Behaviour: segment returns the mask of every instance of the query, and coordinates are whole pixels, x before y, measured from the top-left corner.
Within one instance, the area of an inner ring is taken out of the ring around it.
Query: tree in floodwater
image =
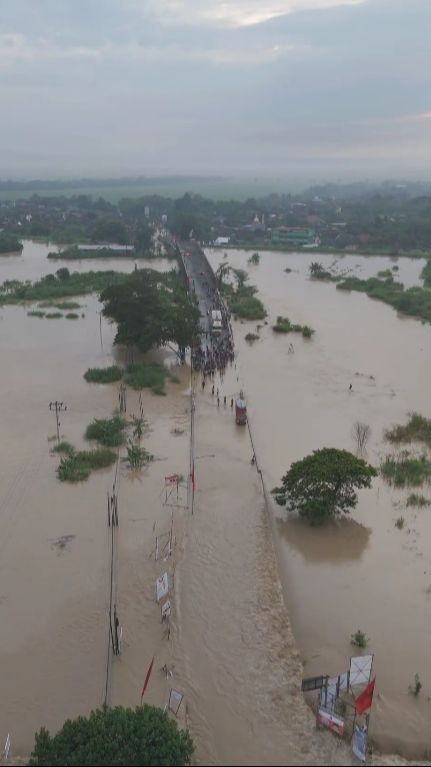
[[[352,429],[352,437],[356,444],[358,453],[362,453],[365,449],[371,435],[371,428],[369,425],[359,421],[356,421]]]
[[[377,475],[377,471],[363,460],[356,457],[348,451],[331,448],[323,448],[294,463],[283,477],[281,486],[272,490],[277,503],[299,513],[303,517],[312,525],[320,525],[330,518],[343,513],[349,513],[357,504],[356,488],[370,488],[372,478]]]
[[[129,346],[136,346],[143,352],[168,343],[176,343],[181,351],[190,346],[199,334],[199,310],[190,301],[177,273],[173,271],[166,273],[160,273],[150,269],[134,271],[123,283],[107,287],[101,294],[100,299],[104,305],[103,314],[117,322],[117,332],[114,343]]]
[[[327,280],[331,280],[332,276],[330,272],[325,270],[321,262],[312,262],[309,267],[309,271],[310,277],[317,279]]]
[[[232,269],[228,262],[222,262],[218,267],[215,273],[217,284],[220,289],[224,282],[224,278],[230,273]]]
[[[90,717],[79,717],[74,720],[67,720],[61,729],[53,738],[44,727],[35,735],[35,743],[29,765],[84,765],[189,765],[194,749],[194,744],[187,730],[180,730],[176,722],[160,709],[153,706],[146,705],[133,709],[120,707],[110,708],[104,707],[91,712]]]

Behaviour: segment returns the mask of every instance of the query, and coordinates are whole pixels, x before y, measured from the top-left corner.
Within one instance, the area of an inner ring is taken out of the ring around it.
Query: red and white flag
[[[148,669],[141,694],[141,704],[144,695],[147,688],[150,677],[152,672],[154,661],[154,655]]]

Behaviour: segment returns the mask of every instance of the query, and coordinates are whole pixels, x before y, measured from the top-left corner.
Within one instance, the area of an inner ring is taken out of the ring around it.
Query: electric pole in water
[[[51,411],[55,411],[56,419],[57,436],[57,440],[60,441],[60,435],[59,430],[60,426],[59,413],[67,410],[67,406],[62,402],[55,401],[49,403],[49,408]]]

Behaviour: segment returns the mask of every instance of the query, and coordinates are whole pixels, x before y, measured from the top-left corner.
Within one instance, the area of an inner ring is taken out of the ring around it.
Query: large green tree
[[[122,244],[127,244],[129,239],[126,225],[121,221],[117,219],[103,219],[96,223],[92,233],[92,238],[94,242],[112,242]]]
[[[330,517],[343,513],[348,513],[356,506],[357,500],[356,488],[370,488],[372,478],[378,474],[373,467],[347,451],[333,448],[323,448],[294,463],[283,477],[281,486],[272,490],[276,501],[281,505],[286,505],[289,510],[296,511],[312,525],[322,524]]]
[[[131,765],[189,765],[194,749],[193,742],[188,732],[179,729],[176,722],[160,709],[153,706],[144,705],[133,710],[119,706],[112,709],[106,707],[92,711],[89,717],[80,717],[74,720],[67,720],[59,732],[53,738],[44,727],[35,736],[35,743],[29,765]]]
[[[104,305],[103,314],[113,319],[117,324],[115,343],[130,346],[134,345],[144,352],[152,348],[171,342],[177,344],[181,350],[191,345],[199,332],[199,312],[195,305],[191,303],[177,273],[173,271],[163,274],[150,269],[136,270],[122,283],[110,286],[101,293],[101,300]]]

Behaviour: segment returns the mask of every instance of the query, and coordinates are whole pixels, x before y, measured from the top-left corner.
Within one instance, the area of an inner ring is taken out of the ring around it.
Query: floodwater
[[[67,717],[74,717],[103,703],[105,693],[108,627],[110,556],[110,535],[107,524],[107,492],[112,488],[114,469],[95,472],[87,482],[71,485],[56,480],[57,456],[51,454],[49,438],[55,435],[55,416],[49,409],[49,402],[58,399],[68,405],[61,417],[61,435],[77,447],[84,446],[83,433],[94,417],[108,417],[117,405],[118,386],[87,385],[82,375],[88,367],[110,365],[119,355],[112,347],[115,328],[103,319],[100,336],[97,298],[82,296],[78,320],[49,320],[26,316],[29,306],[9,306],[0,308],[0,339],[3,363],[0,370],[0,418],[2,438],[0,442],[0,615],[1,619],[0,654],[2,693],[0,704],[0,744],[10,732],[13,754],[29,754],[35,731],[45,725],[54,733]],[[179,370],[180,384],[167,383],[167,397],[156,397],[145,390],[142,395],[144,412],[150,423],[145,445],[156,458],[149,468],[138,475],[129,472],[123,462],[120,469],[119,518],[114,585],[119,617],[124,629],[124,655],[114,661],[108,687],[108,701],[137,705],[150,658],[156,653],[154,677],[147,694],[148,701],[163,706],[167,696],[166,680],[158,668],[169,660],[170,648],[161,638],[160,612],[154,601],[155,581],[162,567],[150,557],[156,534],[170,529],[171,513],[162,505],[163,476],[177,472],[187,475],[188,465],[189,374],[186,368]],[[46,260],[48,247],[26,241],[23,255],[0,258],[0,281],[16,277],[35,279],[63,265]],[[74,263],[72,269],[134,269],[133,261],[105,261]],[[139,413],[137,393],[128,391],[128,413]],[[174,364],[174,355],[162,354],[168,364]],[[166,268],[165,261],[150,265]],[[181,529],[181,517],[173,528]]]
[[[240,384],[244,385],[258,460],[268,489],[277,485],[290,463],[325,445],[354,450],[352,427],[357,419],[372,426],[367,458],[376,466],[391,448],[383,439],[383,430],[404,420],[412,409],[430,418],[429,385],[431,374],[431,327],[413,319],[398,316],[392,308],[363,294],[337,291],[335,285],[308,280],[308,268],[311,260],[321,260],[325,267],[338,260],[337,268],[365,278],[393,265],[390,259],[350,256],[338,259],[328,255],[262,253],[259,266],[247,266],[248,253],[230,250],[227,261],[234,267],[246,268],[268,310],[268,324],[260,329],[260,340],[251,345],[243,340],[253,324],[234,322]],[[295,519],[286,520],[284,512],[272,503],[279,568],[294,633],[308,675],[341,673],[348,668],[350,656],[355,653],[349,641],[358,627],[370,637],[367,652],[373,652],[377,694],[371,717],[371,735],[381,748],[418,757],[431,748],[430,726],[431,667],[429,663],[431,570],[431,513],[406,507],[407,491],[392,490],[378,477],[371,490],[360,492],[358,505],[351,517],[322,529],[311,529]],[[293,322],[312,326],[316,332],[312,339],[274,334],[271,327],[278,315],[287,315]],[[404,284],[417,284],[423,263],[409,259],[398,259],[399,275]],[[417,672],[424,687],[418,699],[408,692]],[[223,253],[211,251],[207,254],[214,267],[223,259]],[[405,518],[405,527],[398,531],[393,522],[401,515]],[[295,353],[288,353],[289,343],[293,343]]]
[[[0,591],[2,694],[0,702],[0,745],[10,731],[14,754],[29,754],[35,731],[43,725],[55,732],[64,721],[101,704],[107,688],[109,704],[137,705],[150,660],[156,658],[145,701],[163,707],[172,686],[186,694],[179,720],[189,725],[197,744],[197,764],[349,764],[350,750],[330,735],[315,731],[312,715],[300,692],[302,669],[297,643],[309,674],[342,672],[351,652],[349,635],[359,627],[367,633],[376,661],[378,698],[373,711],[373,734],[381,745],[419,754],[429,742],[426,726],[431,673],[425,659],[430,630],[426,612],[431,574],[427,512],[405,511],[402,493],[390,492],[378,482],[361,498],[352,520],[319,532],[266,513],[259,475],[250,464],[251,448],[247,431],[234,425],[229,398],[245,386],[256,450],[267,488],[276,484],[289,463],[325,443],[352,448],[350,429],[357,418],[372,424],[369,458],[375,463],[383,451],[382,430],[414,408],[427,415],[426,383],[429,378],[431,330],[415,321],[399,319],[392,309],[358,294],[340,294],[333,286],[309,282],[305,270],[315,255],[263,254],[259,267],[249,268],[273,319],[279,313],[313,326],[317,333],[310,342],[294,338],[295,353],[288,356],[286,338],[275,336],[267,325],[253,348],[242,339],[251,325],[234,323],[239,359],[220,382],[221,405],[196,382],[195,453],[196,499],[193,518],[186,509],[186,486],[166,499],[164,476],[189,473],[190,378],[188,368],[175,368],[175,356],[165,351],[156,357],[173,367],[181,382],[167,384],[166,398],[142,392],[143,408],[150,425],[143,442],[156,459],[141,473],[132,473],[120,462],[119,525],[115,544],[113,592],[123,630],[123,654],[114,660],[106,687],[111,532],[107,526],[106,496],[113,483],[114,469],[102,470],[76,486],[58,483],[55,472],[58,459],[49,452],[56,424],[48,402],[62,399],[68,408],[61,418],[61,435],[81,448],[86,425],[95,417],[108,417],[117,404],[118,386],[88,385],[82,377],[88,367],[108,365],[122,356],[112,346],[114,328],[103,319],[100,338],[97,298],[82,296],[79,321],[28,318],[26,306],[0,307],[0,336],[4,362],[0,370],[0,466]],[[0,279],[35,279],[59,268],[132,270],[135,262],[118,259],[54,263],[45,258],[50,247],[26,242],[23,255],[0,258]],[[167,570],[173,586],[170,642],[155,599],[155,579]],[[154,561],[155,538],[168,532],[173,523],[174,555],[165,561]],[[421,264],[398,260],[400,278],[418,281]],[[417,701],[406,691],[417,670],[425,687]],[[354,258],[354,262],[378,272],[389,260]],[[139,412],[138,395],[128,390],[128,414]],[[230,263],[244,267],[248,254],[230,252]],[[403,532],[394,528],[394,518],[402,513],[408,521]],[[172,262],[150,262],[152,268],[171,268]],[[167,678],[160,669],[165,663],[173,675]],[[223,253],[209,254],[215,264]]]

